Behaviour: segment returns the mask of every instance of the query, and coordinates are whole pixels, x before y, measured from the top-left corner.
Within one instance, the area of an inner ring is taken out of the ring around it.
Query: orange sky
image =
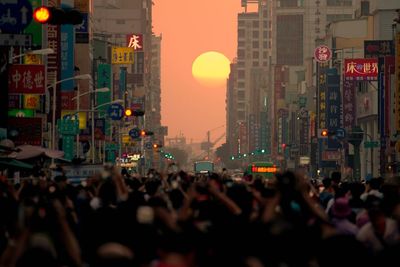
[[[226,92],[226,86],[219,88],[206,88],[196,82],[191,73],[192,63],[198,55],[208,51],[217,51],[222,53],[232,60],[236,55],[236,35],[237,15],[241,10],[241,0],[154,0],[153,15],[154,32],[158,34],[162,33],[162,86],[162,124],[169,127],[169,137],[175,137],[181,132],[186,136],[189,143],[192,138],[194,142],[204,141],[208,130],[226,124],[225,104]],[[211,132],[211,140],[216,138],[223,133],[224,128]]]

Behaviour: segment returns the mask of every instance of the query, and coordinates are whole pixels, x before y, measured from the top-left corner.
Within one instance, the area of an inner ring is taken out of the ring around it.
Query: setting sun
[[[226,83],[226,79],[227,79],[230,72],[230,62],[228,58],[224,55],[218,52],[211,51],[202,54],[196,58],[192,66],[192,74],[195,79],[201,84],[205,86],[212,87],[217,87],[222,86]]]

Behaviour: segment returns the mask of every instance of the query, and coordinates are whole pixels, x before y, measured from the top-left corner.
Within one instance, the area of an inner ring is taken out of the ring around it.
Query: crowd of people
[[[336,172],[323,180],[321,189],[302,176],[289,171],[278,174],[272,181],[257,177],[248,177],[242,181],[232,180],[227,174],[191,175],[182,171],[163,175],[151,169],[146,177],[133,177],[113,166],[97,176],[88,178],[79,185],[71,185],[63,173],[51,179],[43,175],[15,184],[3,178],[0,182],[0,267],[60,266],[139,267],[246,266],[250,267],[289,266],[398,266],[397,254],[400,250],[399,242],[400,210],[400,186],[380,178],[375,178],[366,183],[349,183],[341,181],[341,174]]]

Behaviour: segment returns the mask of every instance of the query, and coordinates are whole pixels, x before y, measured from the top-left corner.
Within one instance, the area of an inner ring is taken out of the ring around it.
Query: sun
[[[195,79],[201,84],[208,87],[220,87],[225,85],[230,72],[230,61],[226,56],[221,53],[213,51],[209,51],[202,54],[197,57],[194,61],[192,65],[192,74]]]

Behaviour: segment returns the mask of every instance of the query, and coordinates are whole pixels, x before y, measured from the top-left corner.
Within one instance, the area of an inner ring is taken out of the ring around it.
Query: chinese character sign
[[[336,74],[334,75],[327,75],[327,79],[326,106],[326,128],[329,130],[335,130],[342,126],[340,121],[341,117],[341,107],[340,84],[340,76]]]
[[[355,124],[356,114],[355,93],[355,89],[356,83],[352,81],[344,81],[343,84],[343,125],[345,129],[350,130]]]
[[[33,109],[35,110],[40,109],[40,99],[39,95],[31,94],[26,94],[22,97],[24,97],[24,103],[23,108],[26,109]]]
[[[112,64],[133,64],[134,62],[134,48],[126,47],[112,47]]]
[[[394,55],[394,44],[392,40],[368,40],[364,41],[364,54],[366,58],[370,58],[381,57],[387,56]]]
[[[45,65],[20,65],[16,64],[12,65],[9,74],[8,84],[9,86],[9,93],[18,94],[30,93],[35,94],[45,94],[45,87],[46,83],[45,76]]]
[[[327,68],[324,64],[318,64],[318,77],[317,84],[319,91],[318,98],[319,96],[318,106],[319,104],[318,111],[319,111],[318,118],[318,122],[319,128],[326,128],[326,112],[327,106],[326,108],[327,94],[327,76],[326,72]]]
[[[108,88],[111,90],[108,92],[98,92],[97,95],[97,106],[107,103],[111,101],[112,79],[112,72],[111,65],[109,64],[99,64],[97,69],[98,73],[97,87],[100,88]],[[99,109],[103,110],[107,110],[107,106],[103,106]]]
[[[345,80],[352,81],[350,80],[363,81],[376,81],[378,77],[378,59],[376,58],[373,58],[369,59],[345,59],[345,65],[344,74]]]
[[[75,68],[74,61],[74,30],[72,25],[61,25],[61,41],[60,45],[61,51],[61,80],[67,79],[74,76],[74,66]],[[64,81],[61,85],[61,91],[74,91],[74,80],[70,80],[68,81]]]
[[[396,78],[395,87],[396,102],[395,109],[395,120],[396,130],[400,132],[400,33],[397,33],[396,38],[396,52],[395,63],[396,67],[395,72],[395,80]]]
[[[130,34],[126,36],[127,42],[127,47],[132,48],[134,48],[135,51],[142,51],[143,49],[143,35],[141,34]]]
[[[324,45],[320,45],[322,46],[318,46],[314,51],[314,57],[317,62],[322,63],[328,61],[332,58],[332,52],[330,48]]]

